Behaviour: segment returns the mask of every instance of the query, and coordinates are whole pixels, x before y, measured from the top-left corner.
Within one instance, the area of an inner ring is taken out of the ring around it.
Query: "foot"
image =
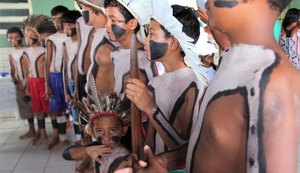
[[[36,134],[36,132],[34,131],[28,131],[28,132],[20,136],[19,139],[23,139],[21,140],[26,139],[27,139],[35,136]]]
[[[79,172],[84,172],[89,169],[89,168],[93,166],[92,161],[90,157],[84,157],[81,163],[76,167],[76,171]]]
[[[33,144],[34,146],[38,146],[44,142],[45,141],[47,141],[47,136],[43,135],[39,135],[38,137],[33,140]]]
[[[68,143],[65,139],[65,141],[61,141],[57,140],[59,141],[57,142],[51,146],[50,145],[48,149],[51,151],[54,151],[60,148],[65,147],[69,144]]]

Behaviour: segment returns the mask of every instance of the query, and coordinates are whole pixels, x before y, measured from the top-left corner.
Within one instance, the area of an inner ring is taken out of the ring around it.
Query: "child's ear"
[[[171,45],[170,46],[171,50],[175,50],[179,47],[179,43],[177,39],[174,37],[172,37],[171,40]]]
[[[128,126],[123,126],[122,132],[122,136],[125,136],[128,130]]]
[[[138,21],[136,19],[132,19],[128,22],[130,22],[130,28],[132,31],[136,31],[134,30],[136,29],[138,25]]]
[[[95,137],[95,135],[92,128],[88,123],[85,127],[85,130],[87,134],[93,137]]]

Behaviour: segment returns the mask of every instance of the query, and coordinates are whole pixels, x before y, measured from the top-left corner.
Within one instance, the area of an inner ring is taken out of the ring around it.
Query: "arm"
[[[75,76],[75,87],[74,92],[73,103],[76,104],[78,100],[78,78],[77,80],[78,74],[78,54],[81,42],[81,36],[79,31],[80,31],[79,27],[80,28],[78,23],[76,21],[76,29],[78,36],[78,47],[77,56],[76,60],[77,68]]]
[[[45,70],[45,76],[46,86],[46,90],[45,97],[47,101],[50,97],[51,97],[52,93],[49,81],[50,80],[49,73],[52,60],[53,48],[52,42],[48,41],[46,43],[46,53]]]
[[[193,109],[195,102],[195,92],[191,90],[187,93],[185,97],[185,101],[180,109],[176,115],[176,118],[172,124],[168,121],[160,110],[154,102],[152,97],[145,84],[140,81],[136,79],[128,79],[127,81],[126,88],[125,92],[127,97],[134,103],[135,103],[137,107],[147,115],[151,123],[155,129],[160,135],[164,141],[164,142],[169,148],[173,148],[177,146],[185,143],[189,138],[189,129],[191,120],[193,116]]]
[[[287,75],[282,77],[278,76],[271,78],[271,84],[267,88],[265,95],[264,101],[264,105],[265,105],[263,114],[264,120],[263,129],[264,127],[263,140],[263,145],[265,152],[266,168],[267,168],[266,172],[278,173],[282,172],[297,173],[297,162],[299,134],[299,106],[300,108],[299,99],[299,83],[297,84],[290,81]],[[299,75],[293,75],[296,77],[299,79]],[[289,76],[294,74],[290,73]],[[282,74],[282,70],[280,73]]]
[[[68,69],[68,57],[66,49],[66,45],[64,42],[63,47],[64,51],[63,64],[63,75],[64,89],[66,102],[68,103],[72,100],[71,99],[68,88],[68,81],[67,83],[68,75],[67,73]]]
[[[16,77],[16,72],[15,67],[16,69],[14,62],[12,61],[14,61],[11,55],[9,55],[9,61],[10,65],[11,75],[13,82],[16,86],[17,83],[19,83],[19,81]]]
[[[25,95],[29,95],[28,96],[30,95],[29,90],[29,84],[28,79],[30,74],[30,70],[29,59],[27,55],[25,54],[24,53],[23,58],[21,62],[23,64],[24,68],[24,73],[25,77],[24,81],[25,81],[24,85],[25,89]]]

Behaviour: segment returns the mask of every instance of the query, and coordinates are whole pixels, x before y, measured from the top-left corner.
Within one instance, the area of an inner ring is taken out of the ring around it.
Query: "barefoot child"
[[[23,47],[22,42],[23,38],[23,34],[20,28],[16,27],[13,27],[8,29],[7,33],[7,37],[9,44],[13,47],[13,51],[11,52],[9,56],[9,60],[11,68],[11,76],[15,85],[16,89],[16,91],[17,103],[21,119],[26,119],[28,120],[29,130],[28,132],[24,134],[19,137],[21,139],[26,139],[35,136],[36,132],[35,133],[34,122],[34,115],[32,112],[31,106],[29,101],[31,100],[27,99],[26,99],[25,95],[26,77],[24,66],[25,62],[24,63],[25,58],[23,57],[24,51],[27,49]]]

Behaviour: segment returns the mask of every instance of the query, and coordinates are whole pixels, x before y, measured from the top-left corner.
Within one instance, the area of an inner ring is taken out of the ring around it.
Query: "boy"
[[[121,100],[125,97],[120,96],[119,98],[116,94],[104,94],[96,93],[93,95],[89,95],[88,98],[84,98],[83,101],[85,106],[80,110],[83,112],[89,112],[88,118],[90,116],[86,129],[87,133],[94,137],[97,141],[92,144],[85,146],[76,146],[70,147],[64,151],[63,156],[66,160],[77,160],[81,159],[86,155],[88,155],[96,161],[97,165],[101,164],[99,169],[96,165],[96,172],[100,171],[101,173],[112,172],[117,168],[121,161],[124,161],[129,153],[129,152],[120,142],[121,137],[125,135],[128,129],[128,125],[130,121],[130,115],[128,110],[122,108],[123,101]],[[96,92],[94,81],[91,75],[87,86],[92,92]]]
[[[75,134],[75,143],[80,145],[81,135],[79,128],[78,121],[79,116],[77,112],[72,108],[73,104],[72,98],[74,97],[75,81],[76,77],[77,65],[77,61],[78,41],[78,37],[76,27],[76,21],[81,15],[82,14],[78,11],[69,11],[65,13],[64,13],[61,18],[64,31],[68,37],[72,38],[68,40],[67,40],[63,43],[64,47],[64,90],[66,101],[71,107],[71,113],[73,117],[73,126]]]
[[[40,15],[38,16],[31,16],[27,18],[24,22],[25,28],[25,39],[26,43],[29,47],[24,51],[24,56],[27,61],[25,66],[28,80],[28,85],[26,93],[30,94],[32,105],[32,112],[34,112],[38,120],[38,124],[39,130],[38,136],[33,140],[33,145],[40,145],[43,141],[47,140],[47,137],[45,127],[45,114],[48,113],[49,102],[45,100],[44,93],[45,95],[45,76],[44,71],[45,55],[45,51],[43,47],[39,45],[40,37],[39,33],[37,32],[36,27],[41,23],[49,18],[46,16]]]
[[[46,99],[49,99],[50,106],[49,108],[53,129],[53,140],[49,145],[48,149],[52,151],[64,146],[67,144],[66,131],[66,116],[63,114],[67,107],[65,102],[63,80],[62,71],[63,63],[62,65],[63,59],[63,42],[69,39],[64,32],[61,22],[61,16],[69,10],[65,7],[60,5],[55,7],[51,11],[52,21],[57,31],[56,33],[49,36],[46,40],[46,50],[47,60],[45,65],[46,77],[46,84],[47,82],[46,91]]]
[[[23,54],[25,50],[25,49],[22,44],[23,36],[23,34],[20,28],[16,27],[12,27],[8,29],[7,33],[7,37],[9,44],[13,47],[13,51],[10,53],[9,58],[10,65],[11,69],[11,76],[16,88],[16,93],[17,103],[21,119],[26,119],[28,120],[29,130],[28,132],[24,134],[19,137],[21,139],[26,139],[32,137],[36,135],[34,124],[34,115],[32,112],[31,106],[29,100],[26,100],[25,93],[26,80],[26,76],[24,66],[24,59]]]
[[[165,6],[164,10],[170,12],[170,17],[162,11],[157,10],[157,8],[153,8],[153,14],[149,27],[149,34],[146,40],[145,48],[148,54],[149,60],[154,61],[160,61],[164,66],[166,73],[160,76],[154,78],[149,82],[147,87],[138,80],[134,79],[127,80],[126,87],[126,96],[142,111],[146,114],[149,119],[149,124],[145,143],[151,147],[156,154],[172,149],[188,142],[190,138],[190,134],[193,122],[197,119],[200,100],[202,98],[206,84],[205,81],[199,81],[196,76],[194,71],[186,65],[185,59],[199,61],[197,57],[195,43],[199,36],[199,22],[192,9],[185,7],[176,5],[172,8],[163,2],[158,4]]]
[[[106,27],[109,37],[112,41],[116,41],[120,43],[120,47],[111,52],[110,56],[112,60],[113,68],[113,81],[110,83],[113,83],[112,88],[114,92],[119,93],[124,92],[124,88],[125,80],[129,77],[130,67],[130,50],[131,40],[132,34],[136,34],[138,39],[136,43],[136,46],[138,50],[139,74],[140,79],[145,83],[152,79],[156,75],[155,68],[155,64],[147,60],[147,55],[144,49],[143,50],[144,45],[146,30],[146,26],[149,22],[151,15],[151,1],[144,1],[134,0],[129,3],[127,3],[122,0],[106,0],[105,4],[107,19]]]
[[[266,172],[286,172],[293,173],[297,172],[299,129],[299,112],[300,86],[299,75],[277,43],[273,35],[273,27],[277,17],[291,1],[289,0],[276,0],[230,1],[208,0],[206,6],[209,19],[209,25],[227,34],[234,48],[224,51],[222,60],[214,79],[206,91],[200,110],[199,118],[194,125],[189,146],[185,145],[172,152],[158,156],[160,162],[152,156],[150,150],[146,148],[149,166],[145,170],[153,168],[166,172],[166,168],[182,164],[182,156],[187,150],[186,162],[187,172],[213,172],[236,173],[247,172],[251,173]]]

